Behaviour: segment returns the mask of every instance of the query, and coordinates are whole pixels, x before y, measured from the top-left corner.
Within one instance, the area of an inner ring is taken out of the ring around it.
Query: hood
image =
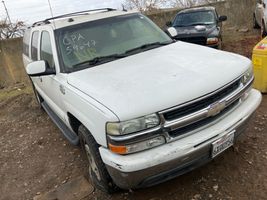
[[[197,26],[180,27],[175,27],[175,30],[176,28],[178,34],[176,38],[189,37],[200,36],[204,36],[206,37],[211,34],[211,33],[216,31],[216,33],[215,35],[219,33],[219,31],[216,25],[195,25]]]
[[[181,42],[176,43],[147,51],[118,60],[76,72],[68,74],[67,79],[69,84],[91,97],[95,99],[114,112],[122,121],[142,116],[166,109],[192,100],[216,90],[238,77],[247,70],[252,61],[241,56],[197,45]]]

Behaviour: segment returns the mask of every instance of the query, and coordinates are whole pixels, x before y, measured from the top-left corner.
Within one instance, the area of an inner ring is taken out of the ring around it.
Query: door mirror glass
[[[169,27],[173,26],[172,25],[172,23],[173,22],[170,21],[166,22],[166,26]]]
[[[227,20],[227,16],[220,16],[219,18],[219,22],[222,22]]]
[[[173,38],[177,36],[178,35],[177,30],[173,27],[171,27],[167,29],[167,33]]]
[[[32,77],[37,76],[42,76],[56,74],[55,69],[49,68],[47,62],[46,62],[42,60],[40,61],[35,61],[27,65],[26,70],[27,74]]]

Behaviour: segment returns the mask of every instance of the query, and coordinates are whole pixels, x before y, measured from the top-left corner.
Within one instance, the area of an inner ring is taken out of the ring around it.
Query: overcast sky
[[[12,21],[20,20],[25,21],[28,25],[36,21],[42,20],[46,18],[51,17],[50,11],[48,3],[48,0],[4,0],[9,13],[10,17]],[[90,9],[108,7],[117,8],[121,8],[121,4],[124,0],[50,0],[52,7],[54,16],[71,12],[86,10]],[[2,0],[0,0],[0,18],[2,19],[6,16]]]

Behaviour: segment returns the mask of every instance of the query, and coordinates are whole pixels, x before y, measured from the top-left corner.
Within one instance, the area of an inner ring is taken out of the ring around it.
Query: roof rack
[[[45,24],[49,24],[51,19],[52,20],[66,17],[68,17],[80,15],[87,15],[91,13],[89,12],[101,11],[105,12],[116,11],[116,9],[110,8],[103,8],[99,9],[95,9],[82,11],[70,13],[66,14],[53,17],[45,19],[46,20],[35,22],[32,26],[32,27],[39,26]]]

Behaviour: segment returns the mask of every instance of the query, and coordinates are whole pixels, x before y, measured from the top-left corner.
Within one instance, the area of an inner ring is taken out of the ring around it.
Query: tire
[[[98,189],[102,191],[110,194],[116,192],[119,188],[115,185],[106,168],[105,165],[102,160],[99,151],[99,146],[96,142],[91,134],[86,128],[84,125],[80,125],[78,129],[78,133],[82,150],[86,157],[88,161],[88,171],[87,173],[93,185]]]
[[[259,29],[260,27],[256,20],[255,14],[253,14],[253,26],[255,29]]]

